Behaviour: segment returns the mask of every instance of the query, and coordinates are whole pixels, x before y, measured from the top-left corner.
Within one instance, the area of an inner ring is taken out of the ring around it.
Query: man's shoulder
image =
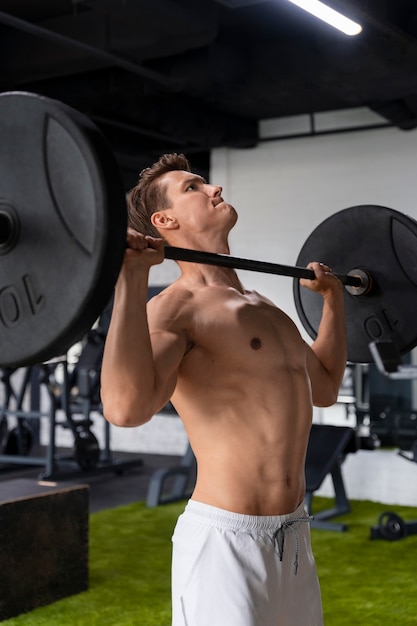
[[[148,317],[151,319],[178,319],[180,315],[185,315],[190,308],[191,303],[194,297],[194,291],[177,281],[173,283],[151,298],[148,303]]]
[[[149,303],[153,306],[159,306],[163,305],[168,304],[168,300],[172,302],[179,300],[188,300],[192,298],[194,293],[193,289],[177,280],[163,289],[158,293],[150,299]]]

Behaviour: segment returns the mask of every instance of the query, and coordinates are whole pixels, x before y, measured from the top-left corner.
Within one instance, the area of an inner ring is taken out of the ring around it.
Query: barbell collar
[[[291,266],[256,260],[241,258],[228,255],[188,249],[179,247],[165,246],[165,258],[173,260],[225,267],[291,277],[301,279],[306,279],[315,280],[315,274],[313,270],[298,266]],[[351,291],[352,295],[361,295],[368,290],[368,285],[367,274],[358,270],[353,270],[353,272],[347,275],[334,274],[345,285],[352,287],[358,291]],[[366,287],[364,282],[366,279]]]
[[[360,284],[355,286],[347,283],[345,283],[345,287],[348,293],[354,296],[358,296],[365,295],[369,294],[372,288],[373,284],[372,277],[370,273],[362,269],[356,268],[347,273],[349,277],[355,277],[360,280]]]

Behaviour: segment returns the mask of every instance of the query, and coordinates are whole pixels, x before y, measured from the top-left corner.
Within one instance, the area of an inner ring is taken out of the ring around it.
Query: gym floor
[[[109,467],[103,469],[82,471],[77,469],[75,464],[61,472],[59,470],[54,478],[57,483],[90,485],[90,513],[110,508],[145,500],[146,498],[149,480],[155,470],[161,467],[168,468],[179,465],[181,457],[174,455],[144,454],[137,455],[118,453],[113,457],[122,464],[117,466],[117,471]],[[31,479],[37,481],[42,468],[37,467],[12,464],[0,466],[0,482],[18,479]],[[130,465],[123,469],[123,461],[127,461]],[[62,450],[63,455],[68,451]],[[139,459],[140,463],[136,463]]]

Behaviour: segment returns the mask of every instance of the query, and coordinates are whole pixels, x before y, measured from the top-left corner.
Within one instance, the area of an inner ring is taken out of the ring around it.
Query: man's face
[[[209,184],[201,177],[190,172],[173,170],[163,175],[160,180],[160,184],[165,187],[169,208],[165,210],[180,228],[185,228],[189,234],[207,233],[216,230],[227,234],[237,221],[237,215],[235,209],[229,204],[225,202],[221,195],[222,187]]]

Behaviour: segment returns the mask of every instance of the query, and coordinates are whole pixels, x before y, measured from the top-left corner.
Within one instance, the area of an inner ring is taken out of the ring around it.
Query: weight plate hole
[[[18,239],[19,233],[19,224],[17,215],[11,207],[7,206],[6,208],[0,208],[0,254],[7,254],[14,247]]]

